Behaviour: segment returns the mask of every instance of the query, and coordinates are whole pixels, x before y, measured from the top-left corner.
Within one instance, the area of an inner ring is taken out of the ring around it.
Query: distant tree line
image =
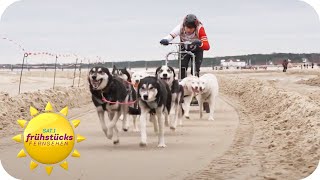
[[[202,66],[205,67],[219,66],[221,61],[221,60],[236,59],[247,62],[250,60],[251,61],[251,65],[265,65],[270,63],[271,61],[274,65],[278,65],[282,64],[283,60],[287,59],[291,59],[291,63],[302,63],[303,59],[307,59],[309,63],[320,63],[320,53],[307,54],[281,53],[275,53],[271,54],[256,54],[236,56],[213,57],[213,58],[208,57],[204,58],[202,62]],[[119,67],[129,67],[133,68],[150,67],[157,67],[164,64],[164,60],[145,61],[141,60],[142,61],[135,61],[127,62],[129,61],[109,63],[111,62],[106,63],[106,67],[111,67],[115,65]],[[178,67],[178,61],[173,60],[169,60],[169,65],[174,67]]]
[[[307,59],[309,63],[320,63],[320,53],[313,53],[309,54],[305,53],[301,54],[287,53],[275,53],[271,54],[255,54],[235,56],[213,57],[208,57],[204,58],[202,63],[202,67],[206,67],[219,66],[221,61],[221,60],[236,59],[247,62],[250,60],[251,65],[265,65],[271,62],[275,65],[279,65],[286,59],[290,59],[292,63],[302,63],[302,59]],[[125,61],[98,63],[91,64],[85,63],[75,65],[71,63],[59,65],[57,65],[57,69],[63,69],[86,68],[90,68],[97,65],[106,66],[104,67],[112,68],[114,65],[120,68],[126,67],[129,68],[151,68],[158,67],[166,63],[164,60],[148,60],[150,61],[142,60],[136,61]],[[25,64],[24,68],[39,69],[54,69],[56,64],[29,64],[27,67]],[[21,69],[21,64],[14,64],[16,65],[8,64],[1,64],[0,68],[11,69],[9,68],[17,69]],[[178,67],[178,60],[170,60],[169,65],[174,67]]]

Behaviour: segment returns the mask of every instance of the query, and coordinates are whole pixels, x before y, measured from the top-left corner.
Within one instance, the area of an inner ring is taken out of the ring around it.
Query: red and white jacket
[[[189,41],[191,42],[197,39],[202,41],[200,48],[207,51],[208,50],[210,49],[210,44],[209,44],[205,30],[202,24],[200,22],[195,32],[194,33],[189,35],[185,33],[183,23],[175,27],[168,36],[165,37],[169,42],[173,40],[175,37],[180,36],[180,41],[183,42]]]

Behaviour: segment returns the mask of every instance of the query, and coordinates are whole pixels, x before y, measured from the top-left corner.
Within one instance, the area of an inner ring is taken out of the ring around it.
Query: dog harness
[[[131,100],[133,99],[131,95],[132,94],[132,90],[130,85],[128,86],[126,86],[128,95],[129,95],[129,101],[128,101],[129,102],[127,102],[111,101],[107,99],[111,99],[109,97],[105,98],[103,94],[108,90],[107,88],[103,90],[101,90],[101,95],[102,99],[100,100],[104,103],[102,104],[108,103],[112,105],[113,104],[131,105],[136,103],[136,100],[132,101],[130,101]],[[125,82],[127,82],[128,85],[129,83],[129,82],[122,80]]]
[[[187,91],[189,89],[186,85],[182,87],[185,88]],[[196,96],[200,93],[197,93],[193,91],[191,91],[195,94],[193,95]],[[184,95],[184,97],[187,97],[192,95]],[[192,88],[191,87],[191,89],[192,89]]]
[[[105,98],[103,94],[103,92],[101,93],[102,97],[101,101],[103,101],[103,103],[115,104],[130,105],[135,104],[136,103],[136,99],[135,101],[122,102],[116,101],[110,101]]]
[[[206,98],[203,99],[206,101],[211,97],[211,93],[207,92],[208,93],[204,93],[203,95],[207,94]]]
[[[158,106],[159,101],[157,101],[147,102],[143,101],[148,108],[150,109],[149,113],[152,115],[155,115],[156,114],[156,110],[155,110]]]

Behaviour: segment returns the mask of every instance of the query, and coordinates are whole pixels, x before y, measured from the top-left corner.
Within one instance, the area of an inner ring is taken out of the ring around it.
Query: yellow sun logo
[[[30,169],[33,170],[38,166],[38,163],[45,164],[46,166],[45,168],[48,175],[50,175],[53,169],[53,166],[59,163],[63,169],[68,170],[68,164],[66,158],[71,154],[72,157],[80,157],[80,154],[74,147],[76,141],[78,143],[86,139],[80,135],[75,136],[74,129],[80,124],[80,120],[72,120],[70,123],[67,118],[68,111],[68,107],[63,108],[59,113],[55,113],[49,101],[45,108],[45,113],[39,113],[39,111],[33,107],[30,107],[30,114],[33,118],[29,121],[23,120],[17,120],[17,121],[21,128],[25,128],[23,134],[16,135],[12,139],[17,142],[24,144],[24,148],[18,153],[17,158],[27,157],[27,153],[32,159],[30,163]]]

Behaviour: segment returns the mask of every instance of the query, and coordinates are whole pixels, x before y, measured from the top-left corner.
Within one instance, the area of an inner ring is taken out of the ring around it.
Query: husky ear
[[[106,73],[108,76],[108,82],[111,82],[113,78],[113,76],[110,72],[108,68],[106,68]]]
[[[174,69],[170,66],[168,66],[171,71],[172,71],[175,79],[176,75]]]
[[[104,72],[109,76],[111,75],[109,69],[105,67],[103,67],[102,70]]]
[[[115,65],[113,67],[112,74],[115,74],[115,72],[117,69]]]
[[[155,74],[156,77],[158,77],[158,74],[160,70],[162,67],[161,66],[157,68]]]

